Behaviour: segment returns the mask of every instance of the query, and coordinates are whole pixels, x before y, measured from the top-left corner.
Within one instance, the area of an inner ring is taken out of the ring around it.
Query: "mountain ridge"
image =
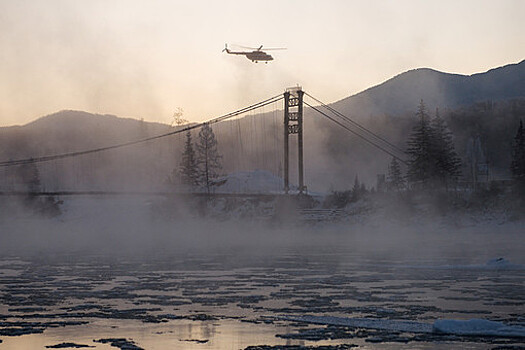
[[[418,68],[400,74],[380,84],[330,105],[403,149],[414,120],[414,114],[421,98],[432,116],[434,107],[440,107],[440,113],[449,124],[455,136],[456,148],[464,158],[466,144],[473,137],[479,137],[487,149],[487,156],[493,165],[493,174],[507,175],[511,141],[520,119],[525,116],[525,60],[469,76],[442,72],[427,68]],[[0,160],[22,159],[110,146],[166,133],[174,130],[170,125],[108,114],[94,114],[82,111],[64,110],[44,116],[22,126],[0,127]],[[184,142],[184,136],[164,138],[154,143],[145,143],[140,147],[126,147],[116,152],[102,153],[62,162],[55,166],[51,163],[39,163],[43,181],[54,186],[62,183],[65,189],[93,189],[142,188],[157,189],[177,167]],[[371,184],[376,175],[385,172],[389,157],[325,119],[314,115],[315,111],[305,107],[305,127],[306,133],[305,152],[308,156],[305,172],[312,183],[320,182],[325,187],[345,189],[356,175]],[[278,113],[273,113],[260,128],[253,128],[252,120],[261,119],[259,115],[250,115],[228,122],[216,124],[214,130],[220,142],[221,152],[228,155],[224,160],[224,171],[236,170],[239,165],[245,169],[261,169],[280,174],[280,164],[266,163],[265,159],[282,153],[282,116]],[[270,140],[271,145],[266,149],[243,143],[232,130],[250,130],[250,140]],[[512,101],[517,95],[518,101]]]
[[[422,98],[430,109],[438,108],[453,108],[486,100],[498,100],[525,96],[525,59],[517,63],[513,63],[498,67],[492,68],[484,72],[469,74],[449,73],[426,67],[414,68],[398,74],[383,82],[329,104],[335,108],[361,118],[373,115],[398,115],[412,111]],[[101,116],[115,120],[139,122],[143,120],[137,118],[117,116],[113,114],[103,113],[93,113],[85,111],[65,109],[38,118],[25,124],[0,127],[0,129],[35,126],[47,120],[55,121],[67,115],[67,118],[83,116],[100,119]],[[420,98],[412,98],[401,103],[393,103],[392,100],[406,100],[406,95],[417,95],[415,91],[419,92]],[[159,127],[164,127],[169,125],[161,122],[143,121],[145,123]],[[509,92],[514,87],[514,93]]]
[[[490,69],[484,72],[467,75],[443,72],[430,68],[415,68],[399,74],[381,83],[356,94],[347,97],[330,104],[335,108],[360,118],[364,118],[374,115],[381,115],[388,114],[392,116],[402,114],[413,111],[422,98],[430,110],[437,108],[454,108],[489,99],[494,100],[506,99],[525,96],[525,60],[522,61]]]

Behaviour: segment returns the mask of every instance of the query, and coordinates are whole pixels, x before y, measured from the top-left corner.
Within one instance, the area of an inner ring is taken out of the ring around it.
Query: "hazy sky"
[[[0,125],[22,124],[65,108],[140,118],[168,123],[177,107],[184,108],[184,118],[195,121],[207,119],[281,93],[286,87],[301,84],[305,90],[327,102],[332,102],[364,90],[408,69],[426,67],[448,72],[471,74],[506,64],[519,62],[525,58],[525,0],[384,1],[320,0],[209,1],[95,0],[83,1],[63,0],[0,0]],[[253,46],[284,46],[289,50],[272,52],[275,60],[268,64],[255,64],[241,56],[231,56],[221,52],[225,43]]]

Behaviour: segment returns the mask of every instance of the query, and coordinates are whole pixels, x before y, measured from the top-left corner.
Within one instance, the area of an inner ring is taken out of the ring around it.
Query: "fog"
[[[384,83],[334,103],[333,107],[393,144],[401,151],[395,153],[403,160],[409,135],[416,120],[415,113],[418,103],[423,100],[431,118],[438,107],[441,115],[448,124],[454,138],[454,144],[463,164],[463,175],[468,175],[468,144],[478,138],[495,181],[508,179],[512,136],[525,108],[520,80],[525,65],[525,61],[470,76],[443,73],[429,69],[416,69],[401,74]],[[167,189],[166,180],[179,165],[184,138],[182,134],[140,145],[82,157],[37,165],[41,175],[43,189],[47,191],[162,191]],[[140,139],[173,131],[168,125],[78,111],[65,110],[44,117],[21,127],[0,128],[0,156],[2,160],[19,159],[85,150]],[[369,188],[376,186],[377,175],[387,173],[391,155],[374,147],[325,118],[311,108],[305,107],[304,146],[306,183],[309,190],[315,192],[344,191],[352,187],[355,176]],[[283,177],[282,102],[278,102],[233,120],[213,125],[223,163],[222,175],[243,171],[266,170],[279,177]],[[230,67],[235,78],[239,107],[270,78],[265,65],[255,66],[243,57],[233,57]],[[293,134],[290,138],[290,175],[293,183],[297,177],[297,141]],[[0,169],[0,190],[12,187],[13,169]],[[291,82],[294,76],[283,73],[283,77]],[[193,130],[192,135],[196,141],[198,130]],[[309,104],[318,104],[307,97]],[[305,87],[306,92],[316,95]]]
[[[114,346],[134,349],[195,348],[280,349],[283,344],[311,348],[380,347],[395,349],[398,343],[433,349],[445,344],[480,349],[490,343],[521,349],[525,338],[507,339],[442,335],[432,327],[433,320],[478,318],[523,327],[525,254],[523,188],[509,166],[517,153],[513,144],[518,124],[525,114],[523,43],[523,4],[513,0],[490,4],[471,1],[452,3],[334,1],[325,6],[306,1],[242,3],[238,1],[202,2],[128,0],[78,2],[51,0],[45,2],[0,0],[0,291],[0,343],[10,349]],[[406,150],[420,101],[424,101],[430,119],[438,111],[450,128],[450,139],[461,161],[460,177],[456,173],[411,180],[408,186],[396,186],[388,173],[393,149],[401,164],[401,180],[407,180]],[[198,145],[200,128],[176,134],[175,130],[237,110],[299,85],[305,90],[304,143],[305,193],[298,193],[298,139],[290,132],[290,194],[284,193],[283,100],[218,123],[212,123],[213,142]],[[310,327],[287,316],[362,317],[382,321],[404,320],[424,323],[430,331],[418,335],[357,327]],[[263,47],[286,47],[287,51],[268,51],[275,59],[266,64],[221,52],[224,42]],[[344,115],[389,142],[389,151],[362,141]],[[318,97],[343,114],[343,128],[315,111]],[[216,158],[183,163],[197,149],[213,150]],[[170,118],[177,109],[188,123],[174,126]],[[218,164],[211,177],[201,174],[203,164]],[[52,162],[39,157],[68,154]],[[191,137],[193,150],[186,146]]]
[[[254,89],[259,98],[297,83],[303,84],[324,99],[333,100],[355,93],[405,70],[425,66],[446,71],[470,74],[523,58],[522,20],[523,4],[518,1],[484,2],[482,7],[475,0],[455,4],[453,12],[450,3],[423,4],[418,2],[381,3],[337,1],[329,7],[320,7],[310,3],[292,2],[284,4],[277,1],[240,6],[234,1],[212,4],[157,1],[154,6],[144,1],[115,1],[110,4],[100,0],[81,4],[55,0],[44,3],[29,1],[1,1],[0,43],[4,49],[0,69],[3,78],[0,89],[4,98],[0,107],[0,125],[23,124],[38,117],[64,108],[79,109],[166,122],[176,107],[183,107],[192,121],[204,120],[207,116],[230,110],[239,105],[240,96],[237,87],[240,81],[250,80],[262,89]],[[251,46],[285,46],[290,50],[274,55],[278,58],[270,65],[256,66],[242,57],[228,57],[220,52],[226,41]],[[237,74],[230,64],[232,60],[236,63],[245,61],[249,74]],[[428,26],[428,22],[449,24],[446,28]],[[262,80],[257,71],[263,69],[269,74]],[[201,103],[204,98],[211,103]]]
[[[26,348],[27,342],[47,346],[58,338],[82,345],[115,340],[139,344],[141,348],[163,348],[168,344],[185,348],[188,342],[208,343],[215,348],[224,349],[240,343],[239,348],[259,344],[281,344],[278,334],[298,332],[305,327],[282,318],[309,315],[356,317],[362,315],[375,320],[410,319],[430,326],[430,322],[451,317],[462,319],[479,318],[512,321],[515,307],[523,301],[521,284],[525,267],[522,209],[503,206],[471,208],[475,200],[458,207],[454,201],[461,197],[437,192],[424,194],[375,193],[341,205],[328,201],[330,195],[288,196],[256,193],[250,196],[205,195],[201,193],[179,193],[164,189],[158,193],[131,192],[45,196],[25,193],[1,193],[0,198],[0,249],[1,311],[6,317],[2,342],[10,348]],[[134,178],[124,176],[128,167],[115,173],[124,189],[140,183],[137,189],[152,190],[149,170]],[[373,328],[369,333],[359,329],[361,340],[350,334],[351,342],[368,342],[369,335],[376,342],[377,334]],[[97,184],[87,182],[90,176],[70,182],[72,186]],[[262,156],[240,166],[265,163]],[[303,339],[286,340],[286,344],[304,344]],[[434,343],[441,341],[432,334],[425,342]],[[388,333],[380,341],[390,343],[392,334]],[[487,341],[471,338],[483,345]]]
[[[312,252],[340,255],[343,250],[350,260],[363,259],[362,264],[385,261],[443,265],[455,263],[470,264],[482,264],[491,258],[502,257],[519,264],[525,263],[522,252],[525,247],[522,238],[522,226],[520,222],[457,225],[452,223],[450,218],[427,217],[421,216],[406,221],[398,215],[372,214],[366,219],[312,223],[302,220],[294,207],[281,207],[280,215],[263,219],[251,216],[234,217],[217,209],[218,204],[208,203],[204,215],[196,210],[195,203],[202,203],[202,199],[193,202],[189,199],[167,200],[160,197],[128,196],[66,196],[60,206],[62,213],[54,218],[44,218],[29,211],[22,202],[15,204],[12,196],[7,204],[4,197],[0,222],[2,239],[0,254],[10,256],[98,255],[102,256],[152,258],[166,256],[182,256],[186,254],[209,255],[224,253],[231,257],[273,256],[292,252],[306,258]]]

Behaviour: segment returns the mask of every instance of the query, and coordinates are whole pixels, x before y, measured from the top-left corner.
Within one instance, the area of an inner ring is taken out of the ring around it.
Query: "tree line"
[[[518,130],[514,139],[512,151],[511,172],[516,186],[517,186],[520,193],[525,193],[525,134],[523,128],[523,123],[520,119]]]
[[[417,120],[407,141],[406,153],[408,157],[406,176],[403,176],[398,159],[393,157],[388,167],[387,184],[387,190],[398,191],[409,189],[446,189],[456,185],[462,174],[461,170],[462,162],[455,149],[453,135],[444,119],[440,115],[437,108],[435,115],[431,118],[422,99],[415,115]],[[520,121],[517,133],[513,141],[510,169],[514,184],[522,189],[525,188],[525,137],[522,120]]]
[[[209,194],[212,188],[221,184],[218,180],[222,166],[221,161],[222,157],[219,153],[217,140],[211,127],[206,123],[200,130],[197,141],[194,146],[190,130],[186,134],[186,138],[180,161],[179,167],[173,170],[169,180],[170,184],[181,185],[188,190],[196,190],[203,187]]]

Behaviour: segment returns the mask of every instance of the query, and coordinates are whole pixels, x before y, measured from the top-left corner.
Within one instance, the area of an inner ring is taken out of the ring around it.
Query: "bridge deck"
[[[0,192],[0,196],[78,196],[130,196],[128,195],[137,196],[167,196],[176,197],[174,196],[184,197],[188,196],[195,197],[222,197],[243,198],[250,197],[265,198],[263,197],[272,198],[283,196],[293,196],[293,194],[277,193],[218,193],[188,192],[165,192],[161,191],[157,192],[123,191],[61,191],[39,192],[7,191]]]

